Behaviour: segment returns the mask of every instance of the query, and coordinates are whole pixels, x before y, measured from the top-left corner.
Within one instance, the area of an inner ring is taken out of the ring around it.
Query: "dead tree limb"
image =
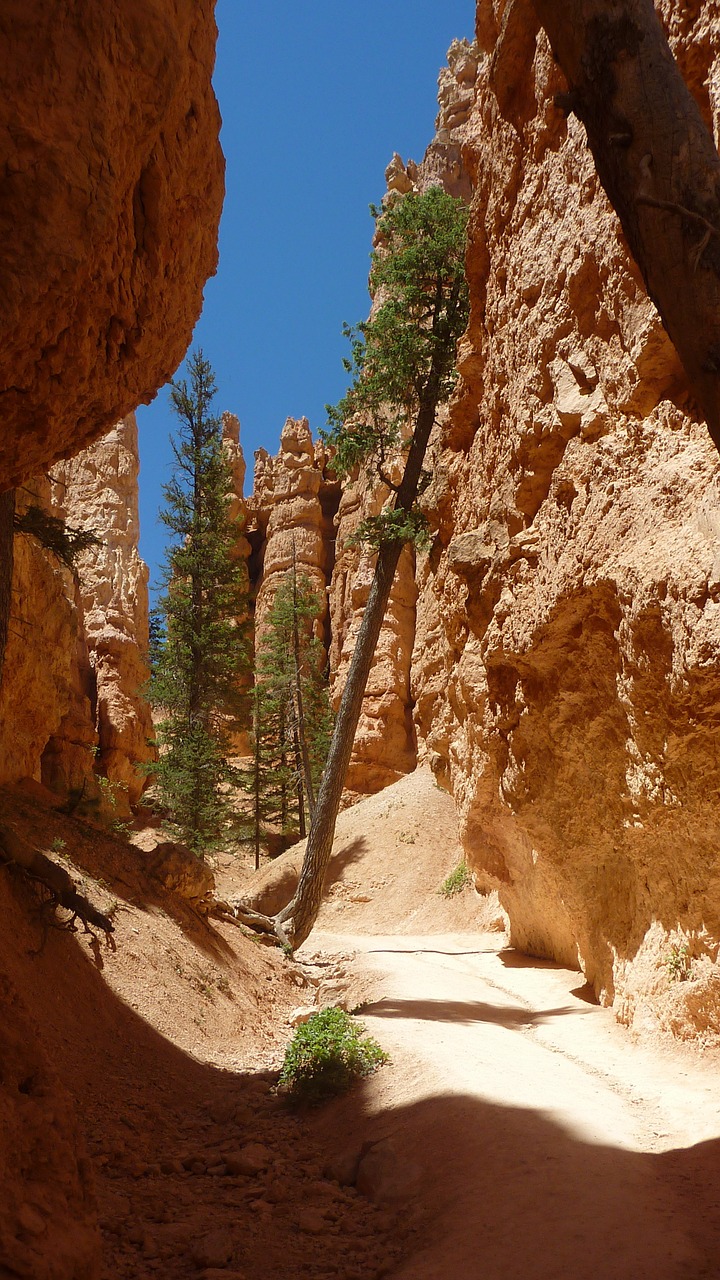
[[[74,931],[76,919],[80,921],[85,932],[90,933],[96,928],[104,933],[108,945],[113,946],[111,936],[114,931],[114,926],[109,916],[96,908],[85,896],[80,893],[70,875],[58,864],[25,841],[8,824],[0,824],[0,860],[20,870],[29,881],[45,890],[48,896],[46,900],[54,908],[61,907],[71,913],[71,919],[60,926]]]

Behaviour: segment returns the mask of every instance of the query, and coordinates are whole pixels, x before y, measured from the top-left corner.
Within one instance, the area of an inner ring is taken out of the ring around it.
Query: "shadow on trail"
[[[519,951],[512,947],[505,947],[497,953],[499,959],[506,968],[517,969],[524,969],[528,968],[553,971],[566,971],[570,967],[550,960]]]
[[[585,1015],[589,1010],[567,1006],[542,1010],[533,1010],[508,1005],[496,1006],[483,1001],[449,1001],[433,999],[421,1000],[395,1000],[388,998],[363,1006],[362,1013],[378,1017],[399,1018],[465,1024],[486,1023],[514,1029],[541,1024],[549,1019],[562,1015]]]
[[[407,1104],[401,1067],[391,1065],[346,1097],[297,1119],[269,1092],[269,1076],[233,1073],[202,1062],[172,1044],[115,995],[85,955],[81,942],[65,934],[52,934],[42,955],[31,960],[26,951],[33,932],[15,893],[2,890],[3,918],[14,945],[4,948],[10,982],[25,992],[46,1056],[72,1096],[94,1162],[105,1235],[105,1277],[162,1275],[163,1280],[185,1280],[199,1271],[191,1256],[194,1242],[220,1226],[229,1233],[233,1255],[227,1264],[261,1280],[385,1276],[397,1280],[697,1280],[716,1277],[720,1242],[720,1209],[717,1192],[720,1139],[658,1156],[623,1150],[573,1134],[535,1108],[501,1106],[464,1093],[429,1097]],[[245,1180],[198,1171],[178,1171],[163,1163],[190,1155],[201,1164],[205,1152],[229,1140],[234,1150],[249,1142],[267,1143],[283,1173],[282,1201],[269,1200],[267,1227],[244,1197],[272,1193],[276,1172]],[[340,1226],[321,1217],[326,1203],[322,1172],[332,1170],[348,1148],[357,1166],[356,1187]],[[300,1209],[315,1206],[320,1224],[308,1234],[298,1227]],[[456,1016],[453,1002],[417,1002],[431,1016]],[[403,1263],[377,1257],[388,1243],[405,1245]],[[372,1221],[366,1197],[383,1212]],[[489,1012],[471,1003],[469,1017]],[[535,1017],[512,1009],[512,1017]]]
[[[257,1280],[336,1276],[337,1237],[330,1230],[304,1233],[297,1221],[302,1212],[311,1212],[321,1224],[328,1202],[319,1174],[332,1144],[318,1145],[312,1116],[298,1117],[274,1091],[278,1071],[231,1071],[201,1060],[169,1040],[114,992],[89,957],[83,937],[51,929],[41,954],[30,954],[37,930],[30,914],[31,894],[0,873],[0,908],[5,930],[0,942],[1,1050],[22,1032],[26,1052],[38,1064],[35,1076],[17,1085],[8,1060],[0,1074],[0,1115],[10,1137],[12,1158],[0,1163],[0,1277],[54,1276],[79,1280],[101,1273],[86,1260],[96,1198],[102,1233],[103,1280],[188,1279],[208,1272],[196,1248],[208,1233],[221,1234],[222,1273],[252,1275]],[[397,1225],[359,1197],[348,1206],[342,1253],[350,1274],[374,1277]],[[30,1238],[15,1229],[18,1168],[26,1182],[28,1199],[43,1205],[43,1233]],[[217,1172],[225,1152],[240,1152],[246,1143],[270,1154],[251,1170]],[[75,1160],[92,1169],[93,1203],[80,1203],[68,1173]],[[238,1056],[242,1056],[244,1032],[253,1046],[258,1034],[243,1021],[237,1024]],[[60,1174],[53,1178],[53,1161],[60,1151]]]
[[[368,954],[374,954],[441,955],[452,957],[459,957],[473,955],[492,955],[496,954],[495,948],[482,948],[467,950],[449,950],[429,947],[411,948],[368,947],[363,950]]]
[[[412,1233],[405,1261],[389,1273],[395,1280],[695,1280],[716,1278],[720,1243],[720,1206],[716,1189],[720,1139],[659,1155],[623,1150],[569,1132],[538,1109],[500,1106],[466,1094],[436,1096],[364,1115],[359,1093],[327,1107],[319,1122],[329,1139],[342,1132],[349,1149],[359,1151],[358,1188],[389,1208],[401,1207]],[[380,1096],[386,1102],[392,1091],[383,1085]],[[377,1085],[362,1086],[369,1099]]]

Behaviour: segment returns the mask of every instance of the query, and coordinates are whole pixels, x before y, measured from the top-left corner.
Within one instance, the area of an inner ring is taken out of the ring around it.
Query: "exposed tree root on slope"
[[[289,914],[291,903],[275,916],[271,917],[256,911],[241,900],[231,903],[218,899],[211,907],[209,914],[223,921],[245,927],[275,942],[282,947],[292,951],[293,945],[291,938],[282,925]]]
[[[25,841],[8,824],[0,824],[0,863],[15,869],[40,892],[43,907],[49,907],[53,915],[45,919],[56,927],[74,931],[78,919],[86,932],[95,936],[94,930],[100,930],[104,933],[107,944],[114,948],[112,937],[114,927],[110,916],[98,910],[77,888],[70,875],[60,865]],[[53,914],[59,907],[71,913],[69,920],[63,921]]]

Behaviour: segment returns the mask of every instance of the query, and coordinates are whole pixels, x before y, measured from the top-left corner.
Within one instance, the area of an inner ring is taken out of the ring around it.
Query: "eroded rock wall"
[[[80,555],[75,571],[68,570],[28,535],[16,536],[10,639],[0,694],[0,722],[7,730],[0,734],[0,780],[7,783],[31,776],[62,795],[125,817],[142,792],[146,781],[138,766],[151,758],[152,721],[141,690],[147,679],[148,623],[147,570],[139,555],[137,426],[131,414],[97,442],[67,462],[55,465],[51,479],[36,480],[23,495],[76,528],[94,532],[99,542]]]
[[[148,741],[154,737],[149,708],[142,691],[148,677],[148,570],[139,555],[138,475],[139,471],[137,427],[133,413],[115,425],[109,433],[75,457],[53,468],[53,507],[71,526],[97,532],[100,544],[83,553],[78,564],[78,595],[95,715],[95,727],[98,737],[97,768],[133,806],[139,799],[146,781],[138,766],[154,757]],[[81,653],[81,667],[85,666],[85,656]]]
[[[72,575],[31,536],[23,534],[14,537],[14,558],[8,638],[0,694],[0,779],[8,783],[27,776],[40,779],[40,761],[47,742],[66,717],[77,716],[77,730],[72,736],[83,757],[83,771],[78,776],[79,786],[96,741],[94,723],[85,681],[76,682],[78,671],[74,661],[81,633],[81,627]],[[27,484],[17,497],[18,510],[31,503],[49,510],[51,505],[50,486],[45,477]]]
[[[473,185],[469,259],[473,311],[460,359],[462,382],[443,433],[429,504],[435,545],[418,566],[419,600],[412,683],[420,750],[458,801],[465,848],[481,884],[499,889],[517,947],[581,967],[599,995],[625,1019],[646,1018],[681,1034],[720,1035],[720,868],[714,835],[720,756],[720,464],[705,428],[696,418],[681,368],[631,261],[616,218],[597,182],[582,126],[553,103],[565,87],[542,34],[530,37],[504,4],[479,0],[480,65],[463,154]],[[691,23],[682,4],[668,1],[661,7],[682,68],[706,111],[717,106],[719,8],[716,0],[695,6]],[[674,981],[672,958],[687,947],[689,981]]]
[[[94,0],[6,0],[0,13],[2,181],[0,188],[0,494],[34,476],[16,500],[55,509],[45,472],[60,459],[75,455],[168,381],[185,353],[201,307],[203,285],[217,262],[217,233],[223,193],[223,162],[218,140],[220,117],[211,84],[215,42],[214,0],[123,0],[122,5],[103,5]],[[141,785],[132,765],[147,752],[135,681],[143,669],[144,579],[127,541],[135,515],[122,509],[121,492],[101,473],[106,461],[132,468],[120,430],[113,444],[100,444],[113,458],[87,457],[65,472],[61,505],[77,524],[90,517],[104,543],[97,558],[85,559],[86,577],[73,577],[27,537],[16,537],[13,582],[8,571],[9,520],[0,520],[4,567],[0,565],[0,641],[4,649],[7,595],[11,595],[7,650],[0,694],[0,780],[44,776],[54,785],[104,805],[100,774],[116,785],[118,817]],[[52,1075],[37,1027],[0,974],[2,1075],[0,1103],[6,1157],[1,1160],[0,1271],[52,1280],[94,1280],[101,1270],[99,1235],[86,1161],[69,1101]],[[84,502],[96,479],[100,482],[90,514]]]
[[[333,565],[335,544],[334,518],[340,494],[340,486],[332,473],[323,443],[314,443],[307,419],[288,418],[282,428],[279,453],[272,458],[264,449],[256,452],[254,490],[249,509],[249,524],[255,535],[257,550],[254,574],[258,586],[255,608],[255,633],[261,635],[265,618],[278,587],[295,562],[298,574],[307,578],[319,601],[318,634],[327,643],[328,628],[327,589]]]
[[[97,4],[97,0],[62,0],[50,6],[38,0],[5,0],[0,17],[0,64],[4,68],[0,111],[4,177],[0,194],[0,419],[0,491],[74,453],[152,395],[172,375],[184,354],[201,307],[202,289],[217,260],[217,231],[223,195],[223,162],[218,140],[220,117],[211,84],[216,34],[213,0],[126,0],[119,6]]]

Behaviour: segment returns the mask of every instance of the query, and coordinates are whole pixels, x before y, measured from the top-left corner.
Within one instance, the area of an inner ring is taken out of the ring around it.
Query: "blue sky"
[[[379,201],[385,191],[384,170],[394,151],[419,161],[434,132],[437,75],[453,37],[473,38],[474,0],[367,0],[361,5],[339,0],[217,0],[218,52],[214,84],[222,112],[227,191],[220,232],[220,261],[217,274],[206,286],[204,308],[193,339],[213,365],[219,390],[215,408],[238,414],[251,489],[253,453],[260,446],[275,454],[285,417],[308,416],[314,436],[325,423],[324,404],[336,401],[345,390],[343,321],[354,323],[368,314],[367,278],[372,227],[368,204]],[[141,460],[141,552],[150,566],[152,584],[163,553],[163,531],[156,520],[171,459],[168,437],[174,426],[166,389],[138,412]]]

